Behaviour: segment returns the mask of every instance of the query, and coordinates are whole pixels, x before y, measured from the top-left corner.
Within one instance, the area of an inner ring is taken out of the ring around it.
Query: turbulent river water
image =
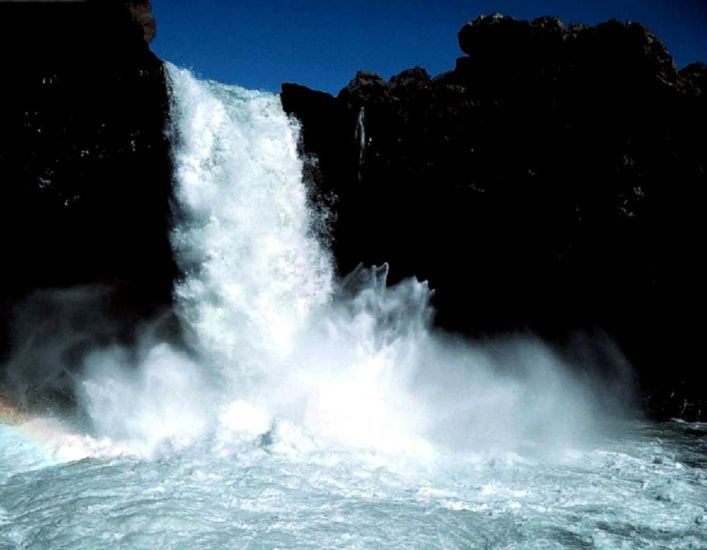
[[[84,354],[72,377],[78,413],[25,417],[0,402],[0,487],[0,548],[596,548],[707,548],[707,426],[675,422],[658,425],[641,420],[631,407],[631,373],[608,342],[578,340],[577,347],[600,348],[608,364],[572,364],[539,341],[523,337],[473,343],[432,329],[428,285],[413,279],[389,286],[386,267],[364,268],[337,279],[324,239],[326,214],[311,201],[297,152],[298,128],[282,111],[277,96],[198,80],[185,70],[170,66],[175,177],[173,248],[184,277],[175,286],[177,312],[186,333],[186,346],[167,342],[150,326],[135,347],[103,346]]]

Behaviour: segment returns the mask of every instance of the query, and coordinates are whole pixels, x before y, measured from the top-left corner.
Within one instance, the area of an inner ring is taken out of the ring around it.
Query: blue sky
[[[451,69],[459,54],[456,35],[463,23],[479,15],[498,12],[522,18],[532,18],[543,15],[559,15],[563,20],[595,23],[613,17],[644,22],[666,43],[680,66],[699,60],[707,61],[707,0],[548,0],[542,1],[496,0],[378,0],[339,1],[305,0],[153,0],[153,10],[158,21],[158,35],[152,47],[159,56],[176,64],[190,68],[203,77],[247,87],[278,91],[282,82],[297,82],[315,88],[335,93],[349,81],[358,69],[378,72],[387,78],[406,68],[419,65],[436,74]]]

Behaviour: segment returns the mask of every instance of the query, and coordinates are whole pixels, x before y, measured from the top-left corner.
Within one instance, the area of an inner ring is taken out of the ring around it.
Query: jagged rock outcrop
[[[437,322],[447,328],[478,336],[527,329],[562,343],[573,331],[606,331],[617,341],[640,374],[655,415],[707,419],[707,380],[700,342],[706,273],[701,256],[705,231],[704,202],[707,161],[707,93],[705,65],[694,64],[678,72],[664,45],[641,24],[612,21],[595,26],[569,25],[547,17],[528,22],[496,15],[467,23],[458,34],[461,48],[467,55],[458,59],[454,70],[433,78],[417,67],[388,80],[362,71],[336,97],[292,84],[283,84],[282,105],[303,122],[303,150],[319,158],[313,176],[322,196],[336,196],[333,249],[341,272],[352,270],[356,264],[390,262],[393,279],[416,275],[436,288]]]
[[[143,36],[146,43],[150,43],[156,36],[156,22],[152,13],[151,0],[127,0],[126,4],[132,16],[133,20],[143,28]]]
[[[147,42],[155,33],[148,1],[90,1],[84,2],[4,2],[0,4],[0,50],[3,56],[3,85],[0,89],[0,248],[3,252],[0,273],[0,351],[6,356],[15,343],[8,323],[14,307],[36,289],[65,288],[88,284],[103,284],[113,289],[112,306],[128,324],[152,316],[170,304],[175,269],[169,242],[171,171],[168,140],[165,134],[168,104],[167,89],[162,63],[148,48]]]

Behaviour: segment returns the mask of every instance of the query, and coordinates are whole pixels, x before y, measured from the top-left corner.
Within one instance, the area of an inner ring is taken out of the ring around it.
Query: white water
[[[297,127],[282,113],[277,96],[196,80],[186,71],[171,67],[176,176],[174,250],[185,276],[175,289],[179,315],[188,331],[189,351],[180,350],[147,333],[136,350],[97,349],[87,357],[76,383],[84,423],[38,418],[19,428],[0,426],[0,545],[24,547],[328,547],[617,547],[649,544],[694,547],[706,544],[707,487],[700,427],[677,425],[654,427],[626,419],[629,374],[620,369],[601,375],[567,364],[541,342],[519,338],[476,345],[431,330],[428,286],[412,279],[387,288],[386,268],[360,269],[341,282],[334,280],[329,255],[317,238],[318,222],[310,205],[297,152]]]
[[[365,107],[361,107],[358,115],[354,138],[358,143],[359,148],[358,169],[357,177],[359,182],[362,180],[362,170],[365,160],[367,143],[366,139],[365,122]]]

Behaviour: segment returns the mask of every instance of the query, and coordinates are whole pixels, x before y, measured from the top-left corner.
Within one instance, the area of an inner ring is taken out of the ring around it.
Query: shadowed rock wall
[[[3,257],[0,272],[0,349],[6,354],[14,344],[9,322],[14,307],[36,289],[64,288],[87,284],[102,284],[113,288],[113,307],[129,324],[151,316],[170,304],[175,269],[169,242],[169,206],[171,187],[169,144],[164,132],[167,118],[168,98],[162,63],[150,51],[146,42],[155,34],[148,2],[95,1],[79,2],[0,2],[0,50],[3,56],[3,81],[0,87],[0,248]]]
[[[321,195],[334,198],[333,248],[342,274],[359,263],[390,262],[394,279],[416,275],[436,289],[437,322],[443,327],[475,336],[527,330],[566,344],[576,331],[605,332],[615,339],[638,370],[655,415],[707,419],[707,378],[701,343],[705,272],[702,257],[705,229],[704,201],[707,163],[707,67],[699,63],[678,71],[664,45],[641,24],[612,21],[596,26],[566,25],[552,17],[528,22],[492,15],[464,25],[458,36],[463,55],[453,71],[432,78],[420,67],[386,80],[375,74],[361,72],[335,97],[292,84],[283,84],[282,104],[303,123],[303,150],[319,159],[312,171]]]

